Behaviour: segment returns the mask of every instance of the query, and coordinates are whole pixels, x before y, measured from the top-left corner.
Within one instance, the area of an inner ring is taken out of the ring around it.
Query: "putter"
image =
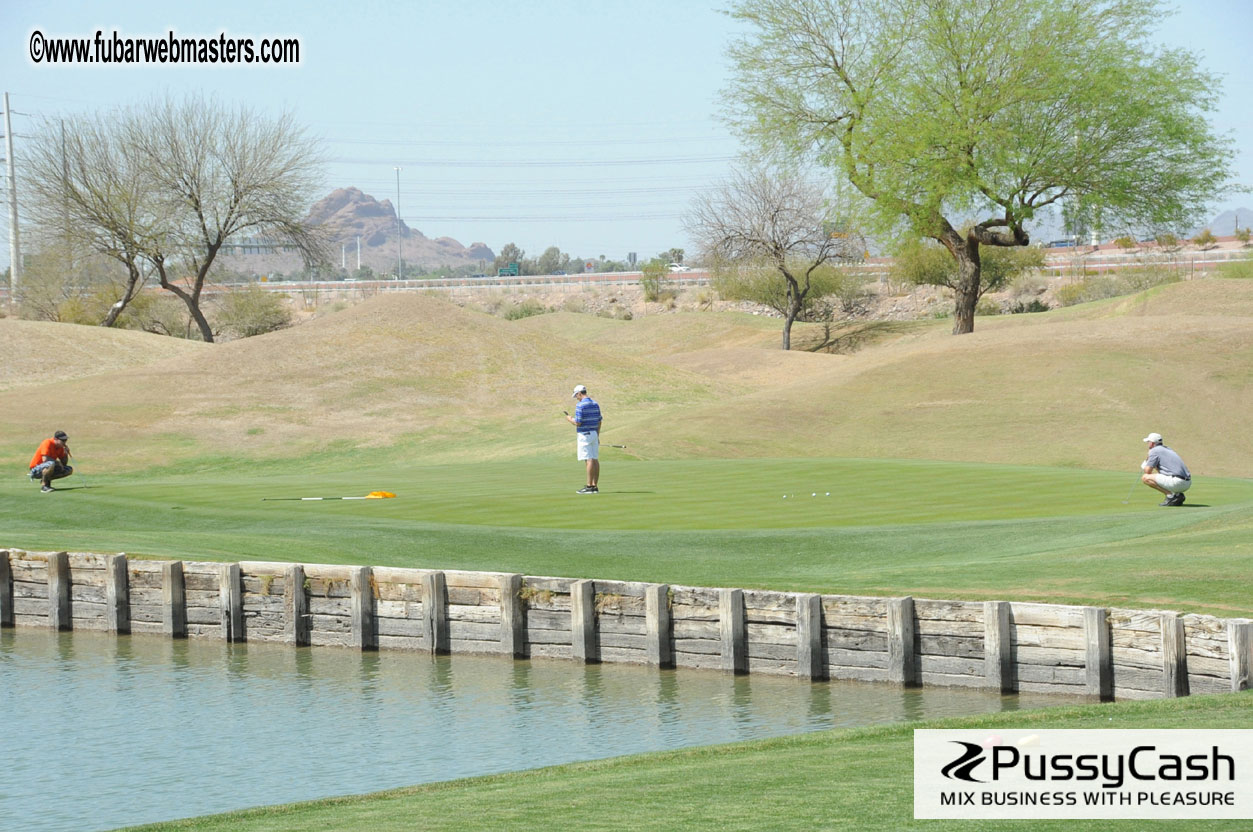
[[[1129,500],[1136,486],[1140,481],[1138,477],[1137,479],[1132,485],[1128,492],[1127,497],[1122,502],[1124,505],[1129,503]]]

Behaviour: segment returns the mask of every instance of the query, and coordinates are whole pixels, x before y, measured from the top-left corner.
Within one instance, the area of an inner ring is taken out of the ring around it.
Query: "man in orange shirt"
[[[51,481],[71,475],[74,471],[68,464],[69,453],[67,433],[57,430],[53,437],[42,442],[31,461],[29,475],[32,480],[39,479],[42,483],[41,492],[46,493],[56,490],[51,486]]]

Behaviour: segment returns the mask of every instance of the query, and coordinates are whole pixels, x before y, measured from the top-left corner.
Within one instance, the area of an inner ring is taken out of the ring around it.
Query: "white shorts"
[[[581,461],[598,459],[599,443],[599,436],[597,432],[577,433],[577,459]]]
[[[1182,493],[1188,490],[1191,485],[1191,480],[1163,474],[1160,472],[1154,475],[1155,480],[1159,486],[1173,493]]]

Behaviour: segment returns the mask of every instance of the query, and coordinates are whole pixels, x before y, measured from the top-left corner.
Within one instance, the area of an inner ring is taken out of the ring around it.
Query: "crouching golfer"
[[[577,402],[574,416],[566,415],[566,419],[576,427],[577,445],[577,459],[586,462],[587,485],[575,493],[582,494],[598,494],[599,462],[598,458],[599,442],[599,432],[603,421],[601,411],[596,401],[591,398],[584,385],[579,385],[574,388],[572,396]]]
[[[43,441],[30,462],[29,478],[42,481],[41,492],[46,493],[55,490],[51,485],[52,480],[70,476],[74,470],[67,464],[70,454],[67,434],[63,431],[57,430],[53,437]]]
[[[1176,452],[1165,446],[1162,435],[1158,433],[1151,433],[1142,440],[1150,445],[1147,458],[1141,465],[1143,472],[1142,483],[1164,494],[1166,498],[1158,505],[1165,506],[1181,506],[1185,500],[1184,493],[1191,487],[1191,478],[1190,471]]]

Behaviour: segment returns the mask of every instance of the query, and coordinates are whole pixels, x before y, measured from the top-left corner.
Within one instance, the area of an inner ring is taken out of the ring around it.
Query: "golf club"
[[[1141,480],[1137,477],[1136,481],[1132,485],[1127,494],[1127,498],[1122,501],[1122,504],[1128,504],[1135,487]]]

